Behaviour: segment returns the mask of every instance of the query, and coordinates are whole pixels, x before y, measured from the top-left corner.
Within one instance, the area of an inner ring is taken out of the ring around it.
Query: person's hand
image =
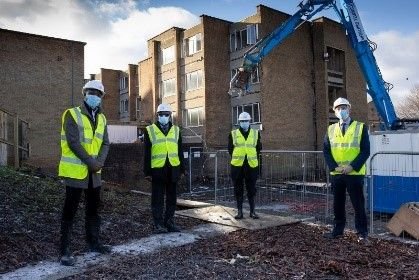
[[[95,160],[89,165],[89,171],[93,172],[97,172],[101,170],[102,166],[103,167],[101,163]]]
[[[342,173],[346,175],[353,171],[353,167],[350,165],[345,165],[343,168]]]
[[[146,180],[150,182],[152,181],[152,177],[150,176],[145,176],[145,180]]]
[[[336,167],[334,171],[339,173],[343,173],[344,167],[345,166],[339,166],[337,167]]]

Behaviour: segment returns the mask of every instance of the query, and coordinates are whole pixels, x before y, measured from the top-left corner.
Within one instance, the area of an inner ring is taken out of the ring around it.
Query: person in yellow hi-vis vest
[[[102,99],[105,94],[104,87],[101,81],[97,80],[91,80],[86,83],[81,91],[84,96],[84,101],[80,106],[68,109],[64,112],[62,117],[61,140],[61,157],[59,165],[59,176],[63,178],[66,186],[66,193],[61,222],[61,228],[60,251],[61,256],[60,261],[62,265],[74,265],[76,260],[70,250],[70,243],[73,220],[75,216],[82,193],[84,190],[86,203],[85,208],[85,221],[86,239],[89,250],[93,252],[106,253],[110,253],[110,247],[104,245],[99,241],[100,221],[98,210],[100,203],[101,177],[101,169],[103,166],[109,150],[109,143],[107,129],[106,119],[100,108]]]
[[[179,127],[171,123],[172,108],[167,104],[160,104],[157,109],[157,120],[154,124],[147,126],[144,136],[144,173],[147,180],[151,180],[152,184],[151,205],[152,215],[154,226],[153,233],[158,234],[168,232],[179,232],[180,230],[176,225],[174,221],[174,217],[176,205],[176,191],[177,183],[180,178],[185,172],[182,158],[182,139]],[[164,216],[163,214],[164,198],[166,196],[165,206]]]
[[[351,119],[350,115],[351,105],[347,99],[343,98],[339,98],[334,101],[333,108],[335,115],[339,118],[339,122],[329,126],[325,137],[323,150],[325,159],[330,171],[331,177],[331,181],[334,197],[334,227],[332,231],[323,235],[327,238],[334,239],[343,235],[346,222],[345,207],[346,195],[347,190],[355,212],[355,225],[358,236],[358,241],[367,241],[368,232],[367,225],[367,219],[365,209],[365,201],[363,191],[364,178],[366,173],[365,163],[370,155],[370,145],[367,127],[365,124]]]
[[[257,130],[250,128],[251,115],[246,112],[242,112],[239,116],[239,128],[232,131],[229,135],[228,149],[231,156],[231,175],[233,182],[238,212],[234,219],[243,219],[243,203],[244,183],[246,184],[247,196],[250,208],[250,217],[257,220],[259,217],[255,211],[256,180],[259,174],[260,158],[259,158],[262,147],[260,134]]]

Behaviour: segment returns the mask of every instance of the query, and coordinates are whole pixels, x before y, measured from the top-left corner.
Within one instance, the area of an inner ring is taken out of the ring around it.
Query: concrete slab
[[[178,197],[177,202],[177,206],[179,206],[189,208],[199,208],[213,206],[214,204],[203,202],[190,200],[180,199]]]
[[[290,224],[297,223],[301,221],[294,218],[281,216],[258,213],[260,219],[253,219],[248,216],[248,213],[245,213],[245,219],[237,220],[233,217],[237,214],[237,210],[233,208],[222,206],[212,206],[208,207],[178,211],[177,210],[176,215],[184,216],[199,219],[213,223],[253,230],[266,228]]]

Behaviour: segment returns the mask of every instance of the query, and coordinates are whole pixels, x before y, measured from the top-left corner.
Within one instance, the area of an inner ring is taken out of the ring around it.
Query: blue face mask
[[[342,110],[337,110],[335,113],[336,117],[340,118],[339,119],[344,121],[345,120],[349,117],[349,113],[348,109],[340,109]]]
[[[88,106],[93,109],[95,109],[100,106],[101,102],[101,98],[95,95],[91,95],[87,94],[85,97],[85,101]]]
[[[158,122],[162,125],[167,125],[169,121],[170,116],[169,118],[169,116],[165,116],[159,115],[158,118]]]
[[[250,122],[248,121],[240,121],[240,127],[245,131],[247,131],[248,130],[250,126]]]

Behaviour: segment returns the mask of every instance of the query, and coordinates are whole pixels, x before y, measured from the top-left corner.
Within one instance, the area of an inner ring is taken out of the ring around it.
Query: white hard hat
[[[347,105],[350,109],[351,105],[347,99],[340,97],[336,99],[333,104],[333,110],[334,110],[340,105]]]
[[[242,112],[239,116],[239,121],[250,121],[251,119],[251,118],[250,114],[246,112]]]
[[[171,114],[172,110],[169,104],[168,104],[163,103],[159,105],[157,109],[157,113],[162,112],[170,112]]]
[[[82,90],[82,94],[85,95],[85,90],[90,89],[94,89],[99,90],[102,94],[103,97],[106,94],[104,90],[104,87],[101,81],[99,80],[89,80],[84,86]]]

